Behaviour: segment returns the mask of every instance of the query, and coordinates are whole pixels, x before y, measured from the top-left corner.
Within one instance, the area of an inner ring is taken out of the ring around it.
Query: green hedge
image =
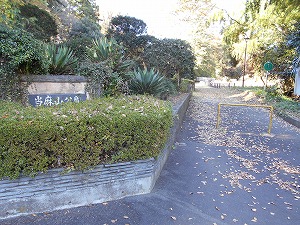
[[[144,159],[158,156],[168,137],[170,127],[172,123],[172,107],[167,103],[148,96],[134,96],[121,98],[103,98],[77,103],[68,103],[53,107],[23,107],[14,103],[0,101],[0,177],[18,178],[21,174],[28,176],[33,176],[40,172],[45,172],[49,169],[61,167],[67,171],[72,170],[84,170],[89,169],[99,164]]]

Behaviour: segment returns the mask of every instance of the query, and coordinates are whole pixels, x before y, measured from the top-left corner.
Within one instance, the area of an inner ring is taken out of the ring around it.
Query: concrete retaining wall
[[[171,129],[171,135],[163,150],[157,160],[153,159],[107,165],[101,165],[92,170],[84,172],[72,172],[67,174],[61,175],[62,169],[54,169],[45,174],[40,174],[34,178],[22,177],[16,180],[10,180],[6,179],[0,180],[0,219],[2,219],[27,214],[43,212],[75,207],[118,199],[128,196],[150,193],[165,163],[174,143],[176,134],[179,129],[189,103],[191,94],[187,94],[184,100],[181,104],[174,107],[174,125]]]

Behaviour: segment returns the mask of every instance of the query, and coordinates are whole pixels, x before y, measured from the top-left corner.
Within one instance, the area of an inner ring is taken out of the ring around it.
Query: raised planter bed
[[[4,179],[0,180],[0,219],[29,214],[56,210],[98,203],[122,198],[128,196],[144,194],[151,192],[173,146],[176,134],[179,129],[188,106],[191,95],[191,93],[186,95],[180,103],[174,106],[173,110],[174,116],[174,125],[171,129],[170,137],[164,148],[158,158],[138,161],[98,166],[92,170],[84,172],[72,172],[67,174],[61,175],[62,169],[54,169],[45,174],[40,174],[34,178],[24,177],[14,180]]]

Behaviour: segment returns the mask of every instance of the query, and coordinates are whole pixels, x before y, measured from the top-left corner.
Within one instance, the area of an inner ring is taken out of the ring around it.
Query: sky
[[[100,16],[106,17],[109,15],[115,16],[119,14],[122,15],[134,17],[142,20],[147,24],[148,30],[147,30],[149,35],[152,35],[158,38],[175,38],[188,39],[189,33],[189,28],[187,24],[179,20],[174,13],[178,5],[179,0],[95,0],[99,6],[100,10]],[[213,0],[217,5],[219,7],[225,9],[231,13],[238,10],[243,4],[244,0]]]

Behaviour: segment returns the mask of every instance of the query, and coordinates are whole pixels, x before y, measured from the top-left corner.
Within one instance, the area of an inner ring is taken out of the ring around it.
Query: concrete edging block
[[[192,94],[189,92],[181,103],[173,108],[174,122],[173,126],[170,131],[170,137],[161,153],[157,159],[151,159],[105,165],[100,165],[89,171],[81,172],[71,172],[67,174],[61,175],[63,169],[53,169],[44,174],[40,174],[34,178],[26,177],[21,177],[15,180],[4,179],[0,180],[0,220],[27,214],[38,213],[57,210],[99,203],[135,195],[150,193],[154,186],[173,146],[176,135],[179,129],[188,106]]]
[[[294,126],[298,128],[300,128],[300,121],[297,119],[291,117],[285,114],[282,114],[277,112],[277,115],[283,119],[285,121]]]

